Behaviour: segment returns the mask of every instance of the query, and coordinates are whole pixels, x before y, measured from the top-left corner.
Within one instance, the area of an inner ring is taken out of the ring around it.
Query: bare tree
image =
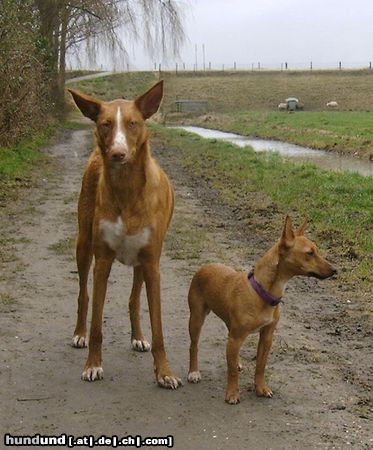
[[[127,51],[133,43],[142,41],[150,53],[159,50],[163,53],[176,53],[184,39],[182,20],[182,8],[187,0],[0,0],[0,104],[0,145],[5,145],[15,142],[40,128],[46,121],[52,111],[56,112],[63,111],[66,56],[68,52],[78,52],[84,50],[92,62],[99,50],[104,50],[115,59],[127,60],[128,55]]]
[[[174,0],[34,0],[40,19],[40,34],[46,41],[51,59],[51,67],[55,71],[58,88],[62,92],[65,79],[66,53],[80,49],[83,43],[92,62],[98,49],[103,49],[114,57],[128,58],[128,44],[121,38],[126,37],[129,43],[142,41],[145,47],[151,54],[160,49],[164,55],[168,53],[176,54],[185,37],[183,29],[182,19],[181,2]]]

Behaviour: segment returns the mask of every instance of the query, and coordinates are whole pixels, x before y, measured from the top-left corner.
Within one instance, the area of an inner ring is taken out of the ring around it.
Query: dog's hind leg
[[[90,226],[87,230],[80,230],[76,248],[76,257],[79,276],[79,286],[80,284],[78,300],[77,322],[73,337],[72,345],[78,348],[87,347],[87,327],[86,323],[87,319],[87,313],[89,300],[87,288],[87,284],[88,276],[92,260],[92,243]]]
[[[144,281],[143,272],[141,266],[135,266],[133,272],[133,283],[132,290],[130,295],[129,304],[129,309],[131,325],[131,342],[133,350],[142,352],[146,352],[150,350],[150,346],[149,342],[145,340],[141,327],[140,314],[140,297],[142,286]]]
[[[198,343],[202,327],[209,310],[203,302],[199,295],[195,293],[192,286],[189,293],[188,299],[190,311],[189,328],[189,333],[191,341],[190,346],[190,361],[188,377],[188,381],[192,383],[198,383],[201,379],[198,363]]]

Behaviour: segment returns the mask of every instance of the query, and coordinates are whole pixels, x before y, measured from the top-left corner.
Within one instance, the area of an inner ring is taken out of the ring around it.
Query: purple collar
[[[265,290],[259,282],[255,279],[254,274],[254,270],[251,270],[248,275],[248,279],[251,285],[258,295],[267,303],[271,306],[276,306],[280,303],[284,303],[281,299],[282,297],[279,298],[275,297]]]

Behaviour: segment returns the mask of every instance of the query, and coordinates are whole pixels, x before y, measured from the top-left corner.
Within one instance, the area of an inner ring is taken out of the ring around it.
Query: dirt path
[[[109,76],[114,74],[114,72],[110,71],[106,71],[104,72],[100,72],[81,76],[68,79],[65,82],[65,84],[69,84],[85,80],[87,80],[104,77]]]
[[[373,445],[371,392],[369,383],[372,355],[370,322],[354,299],[349,300],[336,294],[331,283],[312,280],[292,282],[289,287],[267,374],[275,395],[273,399],[257,399],[253,392],[253,375],[256,335],[249,338],[242,352],[245,369],[241,377],[241,404],[235,407],[224,404],[226,370],[225,357],[226,330],[222,322],[211,315],[207,320],[202,335],[200,358],[203,381],[198,385],[187,385],[175,392],[157,388],[153,378],[151,354],[133,353],[130,348],[130,331],[127,304],[131,282],[131,270],[116,263],[111,275],[104,315],[104,381],[92,383],[82,382],[80,378],[87,350],[74,349],[69,345],[74,326],[78,283],[72,245],[76,230],[75,211],[81,175],[91,144],[91,130],[66,132],[47,152],[54,158],[53,167],[37,189],[24,193],[25,197],[15,205],[2,211],[1,228],[8,244],[2,264],[0,317],[1,355],[0,379],[2,432],[16,435],[53,434],[124,436],[128,435],[157,436],[173,435],[176,449],[254,449],[369,448]],[[239,268],[247,268],[269,244],[259,236],[251,234],[251,246],[245,245],[246,237],[229,210],[220,207],[213,191],[181,171],[167,150],[156,153],[173,180],[176,189],[177,207],[162,261],[163,311],[164,330],[169,359],[176,373],[186,381],[189,339],[187,331],[188,313],[186,296],[191,276],[197,266],[206,261],[224,261]],[[143,294],[143,318],[146,334],[150,338],[147,305]]]

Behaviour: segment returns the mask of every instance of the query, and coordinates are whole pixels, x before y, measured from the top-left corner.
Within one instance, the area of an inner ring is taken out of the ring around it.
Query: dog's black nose
[[[119,162],[124,160],[126,155],[125,154],[124,152],[118,151],[113,151],[111,155],[112,162],[113,161],[119,161]]]

